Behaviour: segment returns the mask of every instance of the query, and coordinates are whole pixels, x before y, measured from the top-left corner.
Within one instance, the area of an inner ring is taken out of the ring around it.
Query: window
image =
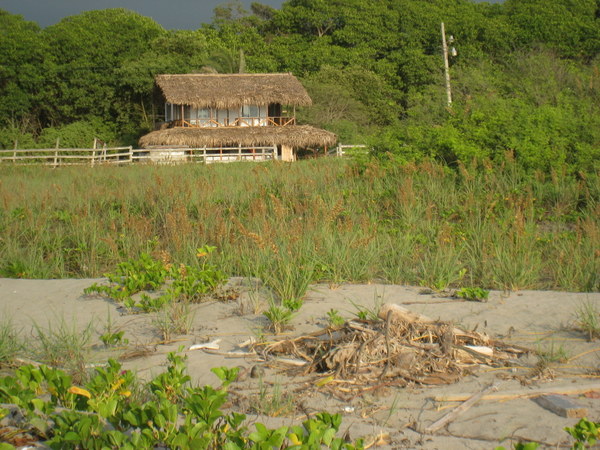
[[[243,105],[242,108],[242,117],[247,118],[254,118],[259,117],[259,107],[256,105]]]

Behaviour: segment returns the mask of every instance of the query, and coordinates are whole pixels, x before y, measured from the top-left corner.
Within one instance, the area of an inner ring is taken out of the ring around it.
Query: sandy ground
[[[494,370],[484,367],[452,385],[426,387],[392,388],[366,393],[344,401],[318,389],[310,379],[289,377],[275,369],[267,368],[260,380],[272,389],[276,384],[285,392],[292,392],[298,408],[287,417],[259,417],[269,427],[300,422],[306,413],[324,410],[343,414],[342,430],[354,438],[382,433],[389,435],[388,443],[378,448],[487,449],[500,445],[510,448],[518,439],[539,441],[549,447],[567,446],[572,441],[563,428],[575,424],[578,419],[562,417],[545,409],[531,399],[519,397],[506,400],[481,400],[434,435],[423,434],[422,430],[460,404],[433,400],[442,395],[475,394],[495,382],[500,382],[498,393],[523,393],[540,388],[560,391],[575,387],[600,392],[600,342],[587,342],[582,334],[574,329],[575,311],[585,302],[593,302],[600,310],[600,293],[577,293],[526,291],[509,293],[491,292],[487,303],[470,302],[423,293],[416,287],[371,284],[367,285],[343,285],[333,289],[326,285],[313,285],[300,312],[293,320],[293,329],[287,332],[286,337],[298,336],[326,326],[327,312],[333,308],[346,318],[352,318],[358,304],[372,309],[377,302],[396,303],[433,318],[451,322],[465,329],[486,333],[495,338],[534,349],[564,349],[569,360],[562,363],[554,363],[541,373],[534,369],[538,358],[531,356],[523,359],[519,367]],[[231,284],[242,293],[236,301],[211,301],[194,306],[194,331],[167,344],[162,343],[151,314],[129,314],[113,301],[100,297],[83,295],[83,289],[100,280],[28,280],[0,279],[0,317],[8,317],[31,343],[36,339],[34,324],[42,328],[55,327],[60,321],[81,330],[90,325],[94,330],[94,342],[98,344],[109,316],[115,329],[123,329],[129,342],[127,348],[113,349],[113,357],[142,347],[148,354],[123,361],[124,367],[135,370],[145,380],[164,370],[167,353],[182,346],[188,358],[188,369],[195,383],[218,383],[209,368],[219,366],[239,366],[246,370],[259,363],[254,359],[207,353],[202,350],[189,350],[190,345],[220,339],[220,353],[238,351],[239,344],[258,334],[267,319],[253,312],[264,302],[264,292],[248,288],[246,280],[232,280]],[[235,407],[249,413],[259,390],[259,379],[243,376],[234,386]],[[588,419],[600,421],[600,399],[587,395],[570,395],[571,400],[586,408]],[[99,362],[107,356],[106,351],[91,354]]]

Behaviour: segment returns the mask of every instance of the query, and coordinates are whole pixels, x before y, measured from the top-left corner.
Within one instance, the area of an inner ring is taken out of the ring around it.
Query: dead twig
[[[473,395],[463,403],[437,421],[427,427],[423,431],[427,434],[431,434],[442,428],[472,407],[487,393],[497,390],[501,382],[496,382],[480,392]]]

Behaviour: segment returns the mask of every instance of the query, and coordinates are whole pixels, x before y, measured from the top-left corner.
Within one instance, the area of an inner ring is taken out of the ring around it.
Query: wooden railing
[[[369,153],[369,147],[363,144],[351,145],[345,145],[340,143],[335,147],[330,149],[326,152],[327,156],[336,156],[341,157],[346,155],[346,149],[351,150],[353,154],[360,153]]]
[[[226,118],[224,121],[220,122],[214,119],[178,119],[170,122],[170,127],[190,127],[194,128],[211,127],[232,127],[273,126],[282,126],[295,125],[296,121],[295,117],[240,117],[230,122]]]
[[[129,147],[118,147],[95,149],[61,148],[49,149],[26,149],[0,150],[0,164],[12,163],[13,164],[32,164],[53,166],[78,165],[87,164],[91,165],[98,164],[110,164],[128,162],[132,161],[134,150],[130,145]]]
[[[245,147],[238,146],[238,147],[211,148],[205,147],[201,148],[187,149],[185,157],[188,161],[209,163],[220,162],[249,161],[260,161],[273,160],[277,159],[277,146]]]
[[[144,149],[134,149],[130,147],[118,147],[98,149],[28,149],[0,150],[0,166],[11,165],[44,165],[54,167],[76,165],[97,165],[143,163],[171,164],[188,162],[205,163],[243,161],[263,161],[277,159],[277,148],[272,146],[242,147],[235,147],[168,148]]]

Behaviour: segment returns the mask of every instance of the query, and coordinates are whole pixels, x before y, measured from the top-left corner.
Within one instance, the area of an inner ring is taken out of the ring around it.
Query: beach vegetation
[[[0,366],[7,365],[11,365],[17,355],[22,351],[24,342],[18,333],[10,317],[5,315],[0,321]]]
[[[572,427],[566,427],[565,429],[569,435],[570,435],[576,440],[572,447],[573,450],[582,450],[586,448],[592,448],[600,439],[600,423],[592,421],[586,418],[582,418]]]
[[[289,325],[294,316],[294,311],[290,309],[286,306],[277,304],[274,300],[270,299],[269,306],[262,314],[268,319],[269,323],[269,327],[275,334],[279,334],[286,329]]]
[[[259,422],[254,423],[255,432],[247,427],[244,414],[223,411],[229,395],[228,388],[237,377],[238,369],[221,367],[211,370],[221,381],[220,387],[191,385],[184,357],[176,353],[169,353],[167,370],[148,382],[145,387],[148,393],[143,401],[131,394],[138,380],[133,372],[123,369],[118,362],[111,359],[105,367],[98,367],[87,383],[79,383],[64,371],[43,365],[38,367],[27,365],[18,368],[13,375],[0,377],[0,403],[20,411],[25,421],[19,425],[27,427],[31,436],[52,448],[151,448],[159,446],[184,449],[199,448],[215,449],[220,448],[291,448],[297,446],[308,448],[362,449],[362,441],[348,442],[337,436],[341,423],[341,416],[321,413],[305,420],[302,424],[271,429]],[[264,393],[264,399],[269,398],[270,407],[283,404],[281,398],[275,402],[272,395]],[[0,410],[0,419],[4,419],[10,411],[4,408]]]
[[[589,341],[600,338],[600,309],[593,301],[587,301],[581,303],[577,308],[575,313],[576,327],[578,329],[586,334]]]
[[[463,287],[455,292],[455,296],[461,298],[468,300],[475,301],[486,301],[489,296],[489,291],[478,287]]]
[[[168,294],[197,301],[228,276],[260,278],[280,302],[302,300],[310,283],[369,282],[421,285],[437,290],[478,286],[486,290],[549,289],[575,291],[598,291],[600,287],[600,220],[600,182],[597,174],[578,175],[559,171],[529,173],[510,158],[499,165],[476,160],[457,171],[432,161],[406,165],[394,165],[374,159],[366,164],[349,160],[322,159],[302,161],[292,164],[244,164],[79,168],[62,168],[51,172],[42,167],[1,167],[0,200],[8,212],[27,204],[22,219],[17,220],[10,214],[0,213],[0,267],[13,268],[6,275],[32,278],[99,277],[109,273],[109,283],[98,283],[93,289],[131,307],[153,309],[152,301],[140,301],[138,290],[163,288],[166,292],[144,291],[151,297]],[[76,219],[67,222],[55,219],[57,209]],[[198,252],[205,244],[219,250]]]
[[[81,327],[73,319],[70,323],[62,315],[48,322],[46,328],[34,322],[33,354],[37,360],[50,366],[63,369],[71,374],[78,380],[87,379],[87,364],[89,360],[91,340],[93,331],[93,320]]]
[[[340,314],[338,310],[331,308],[327,313],[327,321],[329,325],[335,327],[339,327],[343,325],[346,321]]]

